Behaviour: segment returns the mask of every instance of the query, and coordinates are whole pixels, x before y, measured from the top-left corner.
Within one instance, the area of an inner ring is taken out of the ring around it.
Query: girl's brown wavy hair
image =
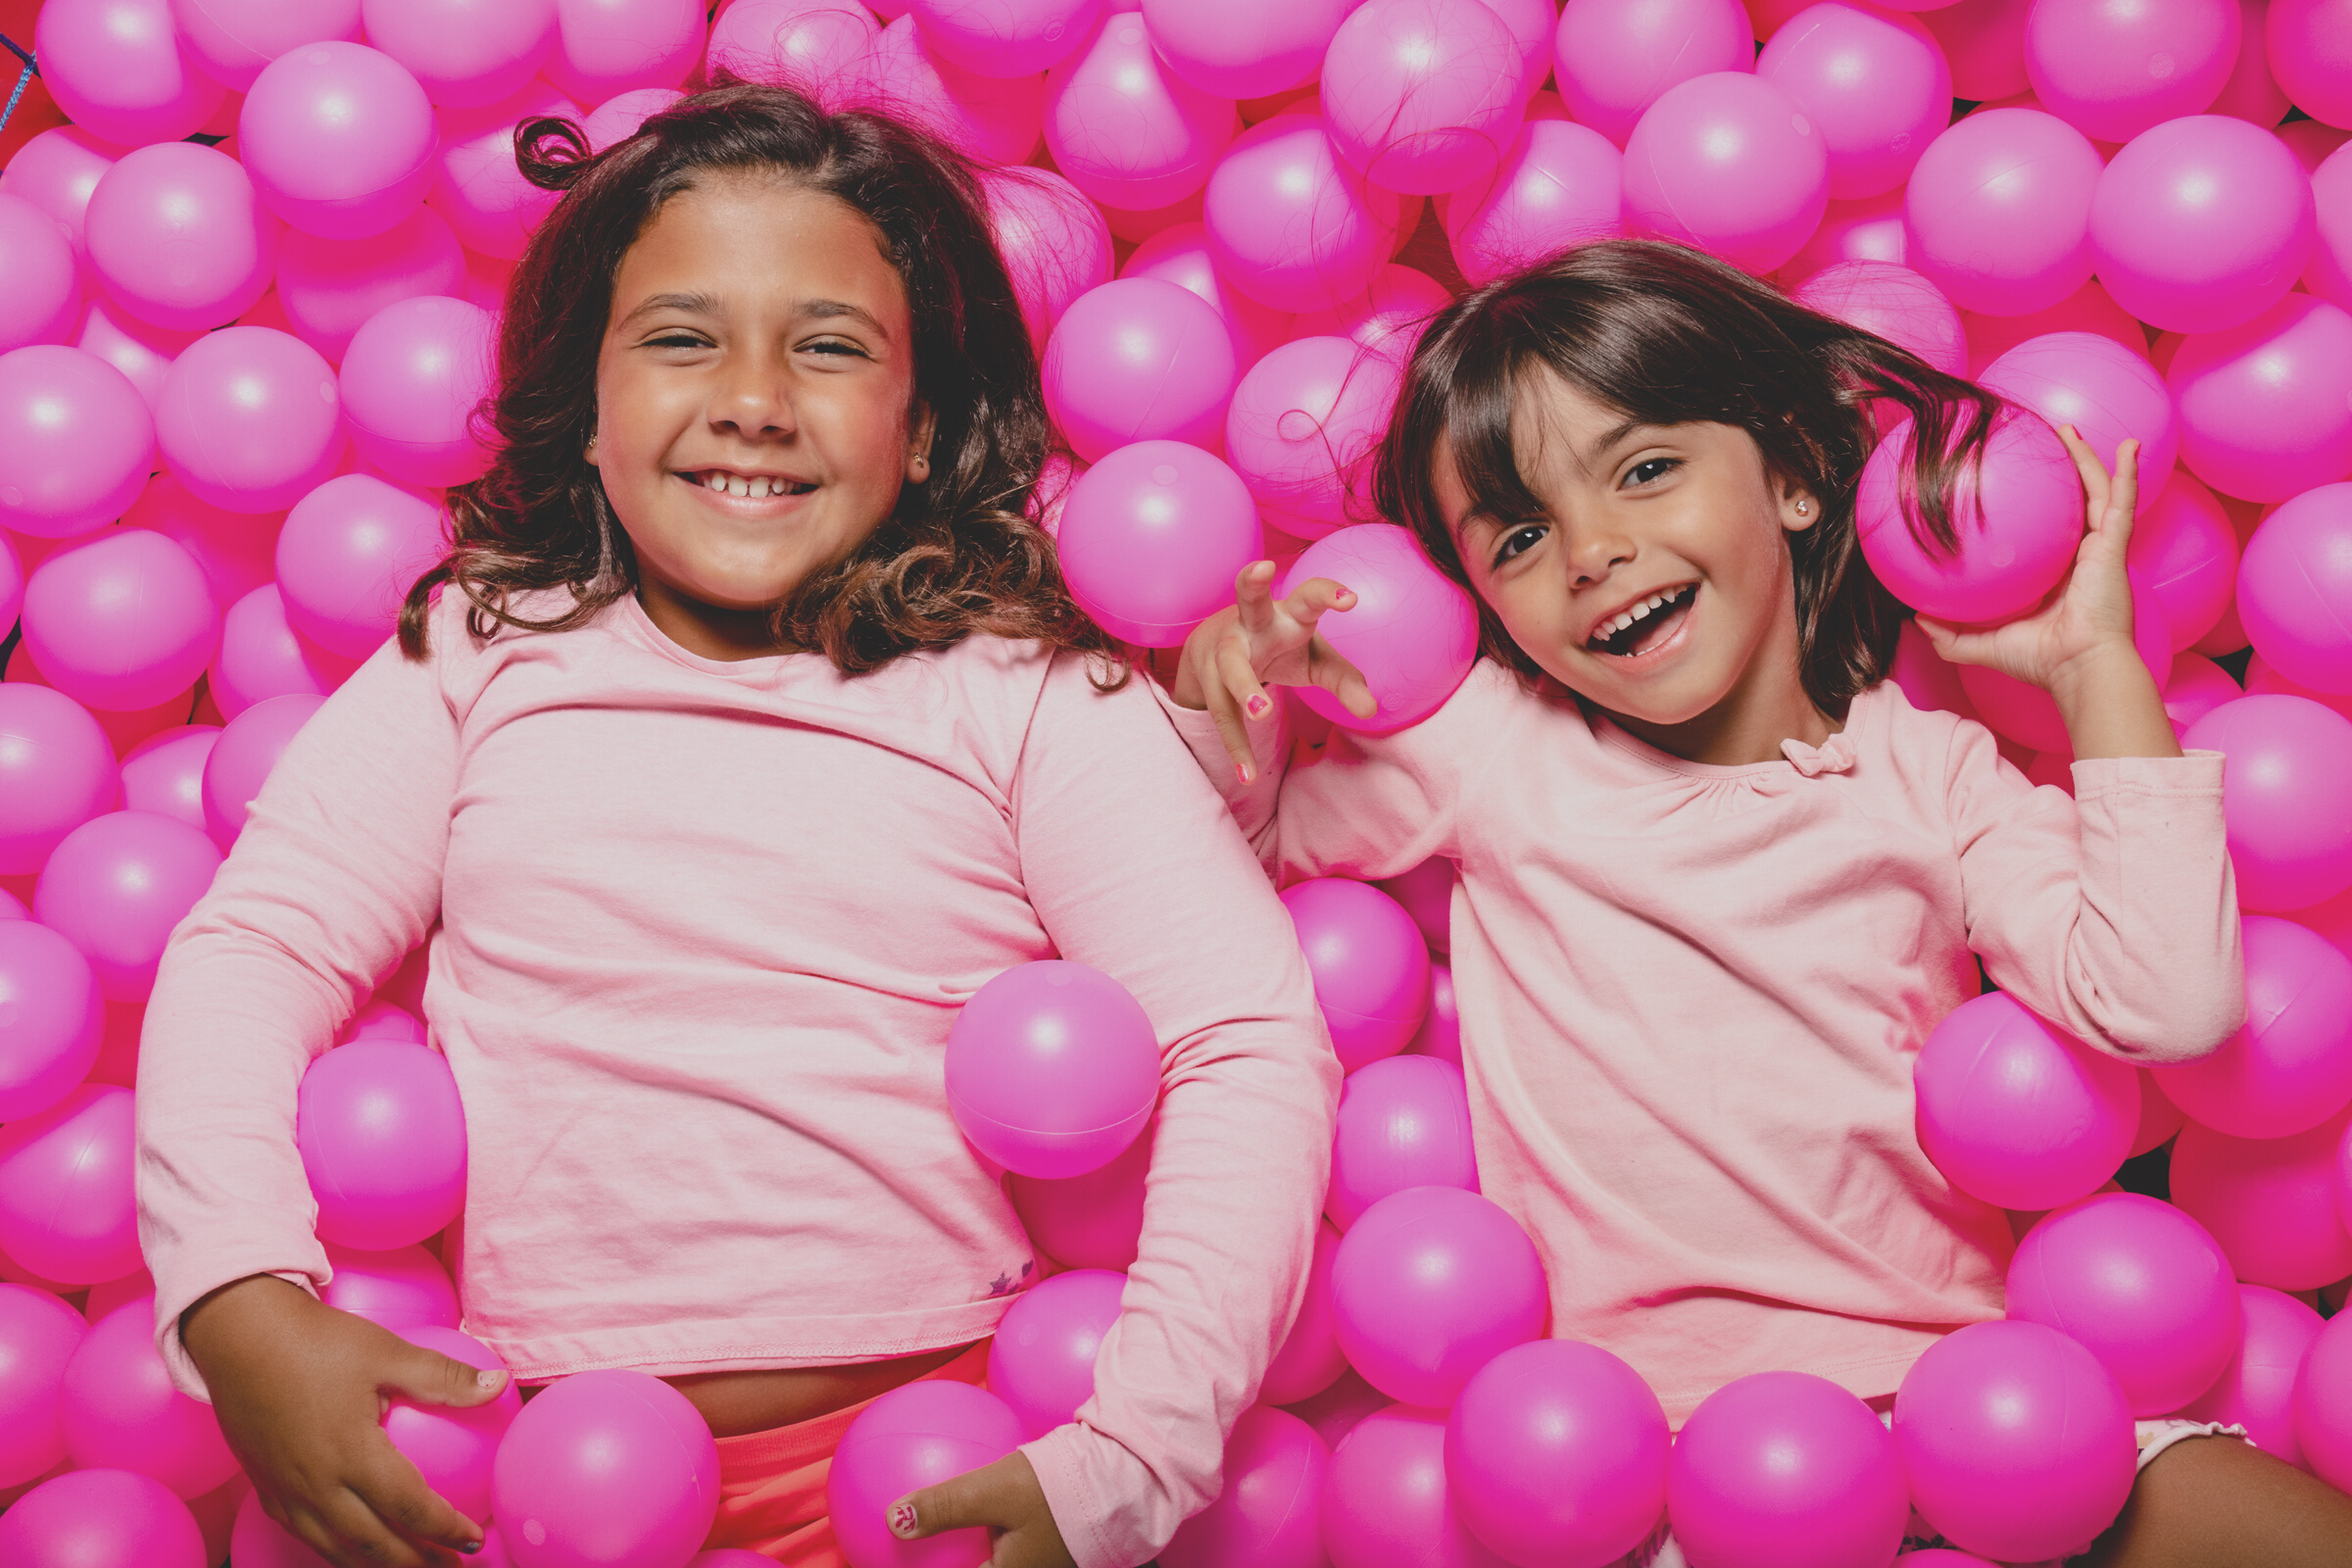
[[[1959,547],[1954,513],[1962,471],[1979,461],[2002,400],[1968,381],[1936,370],[1895,343],[1799,306],[1771,284],[1697,251],[1659,241],[1616,240],[1580,246],[1462,296],[1435,317],[1418,344],[1378,460],[1374,483],[1379,513],[1412,528],[1435,564],[1467,589],[1469,581],[1434,492],[1433,475],[1442,442],[1478,512],[1496,517],[1541,516],[1545,509],[1521,476],[1511,438],[1512,409],[1534,371],[1546,370],[1612,410],[1650,425],[1711,421],[1741,427],[1756,440],[1769,469],[1801,482],[1823,509],[1814,527],[1790,535],[1801,679],[1811,702],[1831,712],[1888,673],[1905,611],[1863,562],[1854,517],[1855,485],[1878,439],[1874,412],[1885,407],[1910,416],[1915,437],[1903,485],[1911,528],[1931,552],[1947,557]],[[1482,650],[1534,684],[1544,673],[1481,601]]]
[[[924,131],[869,110],[827,111],[799,91],[725,79],[649,118],[635,134],[594,155],[577,123],[548,117],[527,121],[514,132],[518,166],[533,184],[564,193],[532,238],[510,282],[498,343],[498,389],[481,412],[497,458],[485,477],[448,492],[455,548],[407,594],[398,630],[405,655],[424,659],[431,598],[446,583],[466,596],[468,632],[484,640],[501,624],[541,632],[575,628],[638,586],[635,555],[584,452],[596,425],[596,369],[620,259],[663,204],[718,171],[762,171],[842,200],[869,220],[903,281],[911,315],[917,399],[935,416],[931,477],[904,487],[896,509],[854,553],[808,577],[770,615],[780,645],[823,652],[843,672],[865,673],[908,653],[947,647],[979,632],[1123,658],[1116,643],[1075,606],[1062,580],[1052,541],[1024,512],[1050,445],[1032,343],[989,223],[975,166]],[[510,610],[514,594],[566,587],[572,608],[542,620]]]

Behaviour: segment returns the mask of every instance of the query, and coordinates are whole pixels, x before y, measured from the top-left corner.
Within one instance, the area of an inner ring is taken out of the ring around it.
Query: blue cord
[[[38,71],[35,58],[4,34],[0,34],[0,44],[24,63],[24,67],[4,107],[0,107],[0,129],[4,129],[19,104],[26,87]]]

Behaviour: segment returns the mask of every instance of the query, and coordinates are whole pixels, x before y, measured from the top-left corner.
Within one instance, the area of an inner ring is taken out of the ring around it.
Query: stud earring
[[[1800,499],[1795,505],[1795,511],[1800,516],[1809,514],[1809,503]]]

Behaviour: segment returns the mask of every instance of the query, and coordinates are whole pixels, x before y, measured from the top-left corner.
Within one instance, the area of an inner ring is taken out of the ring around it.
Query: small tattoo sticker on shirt
[[[1035,1270],[1034,1259],[1022,1262],[1017,1276],[1002,1273],[990,1283],[986,1298],[996,1298],[1008,1295],[1021,1288]]]

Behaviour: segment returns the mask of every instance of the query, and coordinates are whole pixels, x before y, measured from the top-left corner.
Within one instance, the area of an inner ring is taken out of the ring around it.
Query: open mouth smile
[[[813,492],[817,487],[815,482],[801,480],[789,475],[749,473],[719,468],[678,471],[676,476],[690,483],[717,494],[743,499],[764,499],[773,496],[800,496]]]
[[[1696,583],[1685,583],[1650,595],[1596,625],[1585,644],[1590,653],[1619,658],[1634,658],[1662,647],[1686,621],[1696,594]]]

